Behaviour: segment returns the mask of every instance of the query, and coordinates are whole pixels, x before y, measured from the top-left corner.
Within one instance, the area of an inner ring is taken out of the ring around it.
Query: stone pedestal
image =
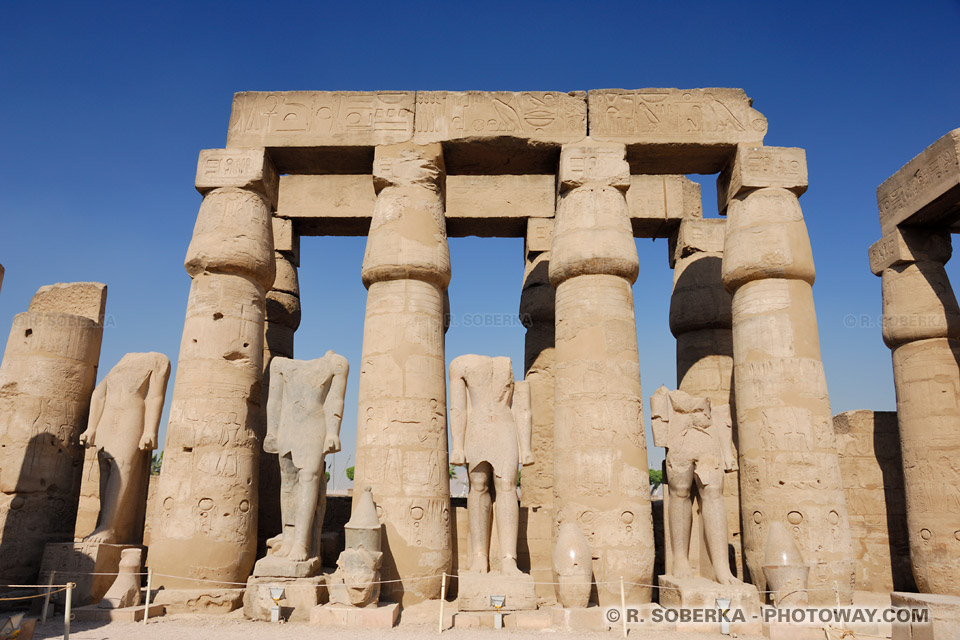
[[[400,608],[398,603],[380,603],[375,606],[360,608],[343,605],[326,604],[311,608],[309,619],[311,625],[322,627],[357,629],[390,629],[397,623]]]
[[[302,578],[250,577],[247,582],[247,587],[243,596],[244,617],[254,620],[270,621],[270,613],[274,603],[270,593],[270,588],[283,588],[283,596],[279,601],[281,619],[293,621],[308,621],[311,617],[311,609],[328,601],[325,578],[321,576]]]
[[[45,546],[39,575],[39,579],[44,582],[50,571],[56,571],[54,583],[59,584],[70,581],[78,585],[74,588],[72,606],[79,607],[90,604],[98,604],[114,582],[118,574],[121,552],[129,548],[142,548],[135,545],[122,545],[77,542],[73,543],[50,543]],[[63,603],[65,599],[65,591],[52,595],[53,602]]]
[[[717,609],[716,599],[721,598],[731,599],[730,610],[741,610],[747,620],[754,620],[760,613],[761,604],[757,588],[751,584],[723,585],[700,577],[690,578],[679,578],[663,574],[658,578],[661,605],[666,608],[699,609]]]
[[[505,596],[504,604],[501,608],[500,612],[530,610],[535,610],[537,606],[536,590],[533,578],[527,574],[509,576],[496,573],[488,573],[484,574],[462,571],[458,575],[458,611],[497,611],[491,603],[491,596]]]
[[[269,555],[258,560],[254,567],[252,576],[257,577],[296,578],[304,578],[316,576],[321,572],[321,561],[319,557],[312,558],[305,561],[294,561]]]
[[[891,640],[953,640],[960,637],[960,597],[945,595],[894,592],[889,595],[892,608],[925,609],[929,612],[928,622],[893,622]]]
[[[243,603],[244,589],[209,588],[205,589],[164,589],[157,591],[155,596],[152,600],[155,604],[164,606],[166,613],[172,614],[189,613],[216,614],[226,614],[241,607]]]
[[[611,625],[605,615],[606,607],[595,606],[582,608],[566,608],[557,606],[549,609],[553,628],[563,631],[607,631]]]
[[[73,619],[79,622],[87,621],[106,622],[138,622],[143,620],[145,609],[143,605],[112,609],[99,608],[96,604],[72,609]],[[150,604],[148,618],[152,618],[164,615],[164,605]]]

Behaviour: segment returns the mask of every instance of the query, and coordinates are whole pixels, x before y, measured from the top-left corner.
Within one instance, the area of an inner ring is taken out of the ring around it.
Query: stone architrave
[[[260,443],[256,432],[260,421],[265,296],[275,280],[275,263],[269,194],[276,192],[275,177],[267,157],[248,165],[250,173],[241,182],[237,175],[225,175],[220,183],[207,176],[198,188],[205,193],[184,265],[192,279],[169,418],[164,460],[157,491],[158,508],[151,514],[151,538],[148,561],[155,574],[154,582],[169,591],[221,589],[246,580],[256,559],[257,485]],[[197,601],[197,597],[169,595],[172,601]]]
[[[450,263],[444,223],[444,167],[441,145],[399,144],[375,148],[374,175],[378,194],[363,261],[362,280],[368,289],[360,376],[355,486],[370,487],[384,526],[384,556],[381,573],[385,583],[380,598],[409,604],[439,597],[442,573],[450,570],[451,554],[449,485],[446,428],[446,381],[444,355],[445,295],[450,278]]]
[[[0,572],[4,583],[31,583],[36,580],[46,543],[73,540],[84,451],[77,439],[87,421],[91,395],[94,389],[102,339],[106,286],[99,283],[70,283],[40,287],[26,312],[15,315],[0,370]]]
[[[341,450],[339,436],[349,366],[345,358],[329,350],[322,358],[309,361],[274,358],[270,368],[270,389],[267,410],[267,432],[264,441],[264,451],[278,455],[281,475],[280,499],[283,528],[280,534],[266,542],[270,550],[254,567],[254,576],[309,577],[318,573],[320,562],[320,538],[326,499],[324,455]]]
[[[669,260],[673,270],[673,291],[670,304],[670,328],[677,341],[677,388],[692,395],[707,398],[714,404],[733,404],[733,352],[731,322],[731,296],[723,287],[721,271],[725,224],[725,219],[687,218],[681,221],[676,236],[671,239]],[[742,550],[740,524],[739,474],[736,469],[726,471],[723,487],[727,516],[728,536],[736,576],[743,578]],[[699,567],[701,576],[712,579],[712,564],[708,562],[699,563],[699,544],[691,548],[690,562]],[[694,539],[702,536],[698,514],[694,514]],[[671,573],[669,534],[665,539],[667,551],[667,573]],[[665,509],[671,498],[668,490],[664,496]],[[734,415],[733,441],[736,445],[736,424]]]
[[[906,501],[907,524],[913,575],[921,593],[960,596],[960,441],[956,430],[960,422],[960,366],[960,308],[944,267],[951,255],[950,236],[945,232],[931,232],[921,229],[894,229],[871,249],[871,267],[882,279],[883,311],[883,337],[892,354]]]
[[[810,243],[796,193],[780,186],[762,187],[756,182],[729,197],[722,269],[724,286],[732,293],[734,375],[740,464],[740,482],[744,553],[750,580],[763,591],[765,584],[762,569],[764,544],[771,524],[778,522],[790,527],[810,571],[810,604],[852,602],[854,575],[850,527],[843,491],[827,387],[821,358],[812,291],[814,268]],[[776,175],[770,175],[770,184],[781,184]],[[744,156],[735,153],[734,165]],[[737,174],[736,165],[726,169]]]
[[[550,280],[556,290],[556,324],[554,476],[554,502],[556,526],[574,521],[588,538],[594,558],[593,570],[600,606],[620,604],[621,596],[617,582],[624,577],[627,602],[644,603],[650,600],[654,560],[652,521],[632,287],[640,270],[624,193],[629,188],[630,178],[623,144],[587,141],[562,147],[558,175],[559,196],[549,269]]]
[[[726,585],[742,584],[730,571],[727,552],[728,536],[727,515],[723,497],[724,472],[737,469],[736,453],[733,446],[730,407],[726,404],[713,404],[710,400],[678,390],[670,392],[662,385],[651,398],[651,419],[655,444],[666,448],[666,465],[670,494],[669,508],[664,517],[668,519],[673,560],[669,575],[677,579],[691,579],[697,575],[689,560],[693,501],[697,498],[701,506],[702,532],[708,554],[700,559],[701,563],[711,562],[715,582]]]
[[[94,450],[99,470],[99,513],[93,530],[82,539],[86,542],[113,544],[138,544],[137,532],[142,532],[142,518],[145,511],[151,452],[157,447],[158,430],[170,371],[170,360],[162,353],[127,353],[94,390],[87,428],[79,437],[80,443]]]
[[[451,465],[466,465],[469,477],[468,511],[471,549],[469,570],[462,568],[460,573],[488,574],[489,570],[491,515],[495,507],[500,557],[500,574],[505,580],[524,575],[517,567],[517,540],[519,524],[519,511],[516,493],[518,466],[532,464],[534,460],[531,448],[531,419],[529,387],[526,382],[514,382],[512,366],[509,358],[474,355],[464,355],[454,359],[450,366]],[[493,501],[491,487],[498,497]]]

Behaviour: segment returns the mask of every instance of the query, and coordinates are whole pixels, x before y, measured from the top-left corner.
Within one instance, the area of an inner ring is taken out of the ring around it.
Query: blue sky
[[[866,250],[879,237],[875,186],[937,138],[960,125],[960,76],[955,39],[960,31],[960,5],[957,1],[752,3],[689,2],[277,3],[227,2],[95,3],[0,2],[0,119],[5,125],[0,163],[0,263],[7,269],[0,298],[0,336],[41,285],[62,281],[98,280],[109,285],[100,377],[129,351],[161,351],[176,363],[189,283],[182,264],[201,198],[192,187],[199,149],[224,147],[232,93],[244,90],[369,90],[380,89],[581,90],[618,87],[743,87],[769,121],[768,145],[805,147],[811,187],[802,200],[819,276],[814,291],[833,410],[895,409],[890,356],[879,335],[880,283],[869,271]],[[339,470],[352,463],[365,291],[360,281],[363,238],[304,238],[301,271],[303,321],[297,335],[297,358],[314,358],[333,348],[354,364],[343,428],[344,451],[335,458]],[[467,352],[510,356],[519,375],[523,359],[523,328],[515,321],[522,274],[521,240],[452,239],[451,308],[458,325],[447,334],[448,359]],[[674,340],[666,324],[671,282],[664,241],[639,240],[641,271],[635,293],[644,396],[660,385],[676,386]],[[705,216],[716,216],[713,177],[703,177]],[[650,464],[657,467],[664,454],[648,440]],[[947,266],[956,283],[959,269]]]

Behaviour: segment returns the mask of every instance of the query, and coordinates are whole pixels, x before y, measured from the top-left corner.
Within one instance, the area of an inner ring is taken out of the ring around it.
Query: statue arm
[[[532,411],[530,386],[528,382],[524,380],[515,382],[512,407],[514,418],[516,423],[521,464],[525,466],[535,463],[532,449]]]
[[[266,433],[263,444],[264,451],[268,453],[278,453],[276,440],[283,399],[283,359],[278,357],[272,360],[269,369],[269,383],[266,413]]]
[[[80,444],[84,446],[93,446],[95,443],[95,437],[98,424],[103,412],[104,408],[106,392],[107,379],[104,379],[95,389],[91,397],[88,421],[86,430],[80,434],[79,439]]]
[[[144,425],[139,446],[140,450],[153,450],[157,448],[158,433],[170,371],[170,362],[165,358],[151,371],[145,404]]]
[[[661,385],[654,393],[650,400],[651,420],[651,426],[654,438],[654,445],[660,447],[666,447],[669,440],[669,424],[671,416],[671,403],[668,390],[665,386]]]
[[[712,409],[712,424],[719,434],[722,460],[726,471],[730,471],[737,470],[739,466],[736,451],[733,442],[733,429],[731,408],[729,404],[714,406]]]
[[[343,413],[347,378],[349,371],[349,365],[346,359],[336,354],[333,375],[324,405],[325,424],[327,429],[324,446],[324,453],[332,453],[340,451],[341,447],[339,437]]]
[[[467,395],[466,384],[461,371],[461,367],[454,361],[450,367],[450,423],[452,447],[450,458],[450,463],[454,465],[465,465],[465,454],[464,450],[467,418],[466,412],[467,408]]]

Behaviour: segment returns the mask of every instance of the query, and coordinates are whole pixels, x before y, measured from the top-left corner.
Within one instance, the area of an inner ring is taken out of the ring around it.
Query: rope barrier
[[[16,597],[4,598],[0,598],[0,602],[14,601],[25,600],[36,598],[40,598],[47,597],[47,595],[52,595],[57,593],[62,592],[67,590],[67,586],[63,586],[63,587],[48,593],[46,592],[32,595]],[[47,584],[42,586],[46,588]]]

